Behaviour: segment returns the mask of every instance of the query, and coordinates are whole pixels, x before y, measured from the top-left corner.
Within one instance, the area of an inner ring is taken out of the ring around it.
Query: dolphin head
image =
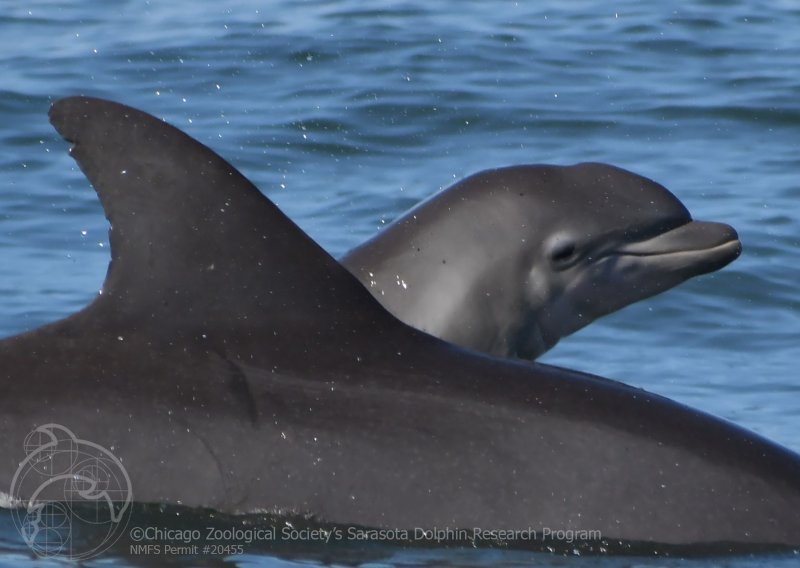
[[[685,206],[667,189],[649,179],[609,165],[588,163],[567,167],[544,167],[536,177],[520,168],[529,190],[534,194],[532,236],[542,236],[519,260],[525,296],[521,304],[522,316],[519,331],[510,347],[511,355],[529,358],[555,345],[559,339],[576,331],[598,318],[673,287],[692,277],[717,270],[734,260],[742,252],[736,231],[726,224],[693,220]],[[542,215],[540,203],[548,203],[546,215]]]
[[[389,311],[410,325],[461,346],[494,355],[534,359],[564,337],[604,315],[668,289],[693,276],[716,270],[735,259],[741,248],[735,231],[727,225],[694,221],[685,206],[663,186],[641,176],[606,164],[585,163],[572,166],[520,165],[479,172],[438,193],[393,222],[389,227],[345,256],[342,261]]]

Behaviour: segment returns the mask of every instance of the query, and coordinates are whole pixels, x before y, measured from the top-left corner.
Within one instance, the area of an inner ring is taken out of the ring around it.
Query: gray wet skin
[[[104,100],[76,97],[55,102],[49,115],[55,128],[74,145],[71,153],[92,183],[110,221],[111,262],[102,293],[88,307],[63,320],[0,342],[0,487],[5,492],[25,456],[25,438],[32,429],[55,423],[113,453],[129,472],[135,501],[204,506],[227,512],[273,511],[311,515],[319,521],[383,528],[583,529],[600,531],[605,539],[694,547],[724,543],[725,550],[742,551],[757,547],[800,546],[800,457],[758,435],[659,396],[599,377],[537,363],[521,363],[466,351],[407,326],[386,311],[354,277],[291,222],[243,176],[211,150],[166,123],[140,111]],[[34,484],[14,496],[27,500],[38,486]]]
[[[690,278],[722,268],[738,256],[741,249],[735,229],[720,223],[693,221],[683,204],[663,186],[629,171],[603,164],[587,163],[572,166],[524,165],[481,172],[462,180],[417,206],[340,260],[391,313],[412,326],[463,347],[494,355],[534,359],[552,347],[561,339],[603,316],[673,287]]]

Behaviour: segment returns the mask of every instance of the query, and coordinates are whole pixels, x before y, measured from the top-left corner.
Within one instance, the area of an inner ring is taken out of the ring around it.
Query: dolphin
[[[407,212],[376,235],[340,259],[391,313],[414,327],[461,346],[497,356],[536,359],[563,338],[600,317],[675,286],[692,277],[720,269],[738,256],[741,248],[736,232],[727,224],[693,221],[685,206],[662,185],[628,171],[605,164],[585,163],[572,166],[534,165],[513,166],[477,173],[446,189]]]
[[[608,379],[547,365],[501,359],[465,350],[408,326],[386,311],[360,282],[297,227],[249,181],[213,151],[162,120],[121,104],[85,96],[58,100],[49,111],[52,124],[72,145],[71,154],[96,190],[110,224],[111,263],[101,292],[88,306],[65,319],[0,341],[0,487],[8,487],[25,457],[24,441],[31,431],[62,429],[109,451],[126,470],[135,501],[210,508],[230,514],[260,511],[306,515],[328,523],[392,529],[448,527],[466,530],[599,531],[605,539],[657,546],[720,546],[727,550],[800,547],[800,456],[745,429],[654,394]],[[30,491],[12,495],[19,500],[31,499]]]

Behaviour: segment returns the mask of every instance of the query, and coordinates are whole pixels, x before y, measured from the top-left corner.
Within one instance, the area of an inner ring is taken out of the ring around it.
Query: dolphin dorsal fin
[[[264,322],[279,323],[283,317],[312,326],[329,326],[332,321],[351,326],[356,312],[363,321],[364,310],[372,317],[388,317],[359,282],[293,223],[248,180],[212,150],[167,123],[141,111],[114,102],[86,97],[71,97],[57,101],[50,110],[50,120],[59,133],[73,145],[70,152],[97,192],[110,224],[111,261],[100,298],[92,306],[102,305],[104,317],[128,319],[144,317],[177,325],[250,326]]]

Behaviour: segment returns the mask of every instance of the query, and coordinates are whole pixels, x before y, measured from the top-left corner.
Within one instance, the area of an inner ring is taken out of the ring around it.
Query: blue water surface
[[[288,1],[222,0],[199,2],[29,0],[2,6],[0,28],[0,336],[20,332],[70,314],[88,302],[100,288],[108,262],[107,224],[98,200],[46,119],[48,105],[61,96],[83,94],[115,99],[162,117],[215,149],[234,164],[328,251],[338,255],[364,240],[419,200],[479,169],[519,163],[604,161],[641,173],[669,187],[697,218],[731,223],[741,233],[744,255],[729,267],[603,319],[563,342],[542,360],[631,383],[726,418],[800,451],[800,124],[800,4],[787,0],[663,2],[584,0],[561,2]],[[536,554],[460,550],[388,551],[372,565],[467,565],[652,566],[659,559],[565,558]],[[672,561],[675,566],[794,566],[794,557],[758,557]],[[227,559],[241,566],[300,566],[305,561],[259,553]],[[9,544],[2,562],[12,565],[29,554]],[[13,540],[13,531],[4,524],[0,542]]]

